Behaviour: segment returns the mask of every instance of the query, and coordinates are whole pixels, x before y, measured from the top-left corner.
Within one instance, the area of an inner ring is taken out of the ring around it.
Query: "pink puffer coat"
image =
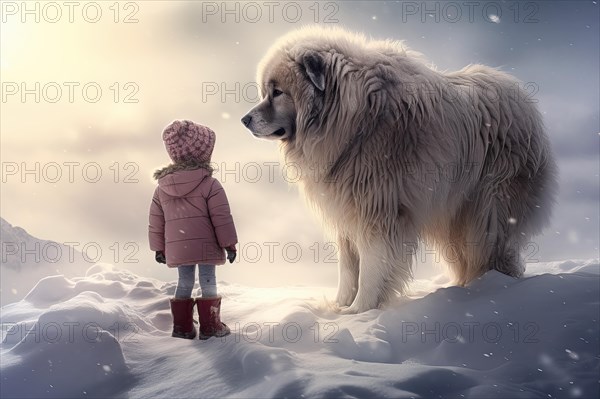
[[[160,175],[150,208],[149,227],[149,235],[150,249],[154,251],[164,251],[168,267],[193,264],[214,264],[219,265],[225,263],[225,248],[237,245],[237,236],[228,201],[224,190],[219,181],[212,177],[206,169],[180,170],[169,171],[167,167]]]

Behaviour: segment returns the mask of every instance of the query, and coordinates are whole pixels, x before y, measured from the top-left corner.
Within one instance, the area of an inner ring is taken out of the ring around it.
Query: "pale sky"
[[[257,63],[273,41],[283,33],[309,23],[340,25],[376,38],[404,39],[407,45],[423,53],[441,70],[454,70],[474,62],[500,67],[523,81],[532,83],[561,169],[561,192],[552,225],[543,236],[536,237],[528,259],[541,261],[598,257],[598,167],[598,89],[598,3],[593,1],[539,2],[526,10],[521,2],[497,2],[471,10],[447,7],[448,2],[427,2],[428,13],[406,6],[422,2],[314,2],[227,3],[228,11],[221,8],[223,3],[137,1],[119,4],[118,14],[112,2],[82,3],[71,11],[61,3],[54,9],[38,3],[39,23],[35,14],[24,14],[21,2],[3,2],[0,47],[2,98],[0,113],[2,177],[0,215],[12,224],[21,226],[34,236],[59,242],[98,243],[104,254],[101,260],[163,279],[175,279],[175,272],[155,263],[146,240],[148,207],[155,184],[151,178],[153,170],[169,162],[160,137],[162,129],[174,119],[190,119],[209,126],[218,133],[213,161],[228,170],[216,172],[228,194],[241,243],[240,262],[219,268],[217,278],[228,282],[262,286],[300,284],[336,285],[337,269],[317,219],[311,215],[293,184],[287,183],[276,144],[254,140],[238,120],[257,101],[254,81]],[[429,273],[434,256],[421,254],[415,262],[419,273]],[[139,262],[135,264],[123,261],[126,255]],[[125,245],[135,243],[138,253]]]

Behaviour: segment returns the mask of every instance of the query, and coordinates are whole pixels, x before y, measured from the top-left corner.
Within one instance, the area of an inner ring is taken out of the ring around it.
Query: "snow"
[[[446,276],[414,281],[412,294],[386,307],[356,315],[338,315],[327,298],[334,298],[334,288],[317,287],[252,288],[220,281],[219,288],[223,297],[222,318],[232,329],[231,336],[203,341],[170,338],[171,322],[168,299],[174,293],[175,283],[146,278],[108,264],[96,264],[82,277],[49,276],[41,279],[23,300],[2,307],[1,397],[75,397],[317,397],[541,397],[598,397],[600,369],[599,318],[600,267],[598,260],[558,262],[529,264],[525,278],[515,279],[492,270],[467,287],[449,286]]]
[[[25,293],[29,292],[38,280],[49,275],[60,274],[70,277],[80,276],[84,274],[86,269],[91,266],[90,262],[86,262],[82,254],[74,248],[67,245],[48,240],[43,240],[32,236],[21,227],[11,225],[4,219],[0,217],[1,260],[0,301],[2,305],[22,299]]]

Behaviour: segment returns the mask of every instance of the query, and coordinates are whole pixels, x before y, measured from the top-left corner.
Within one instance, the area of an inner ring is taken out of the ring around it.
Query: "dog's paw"
[[[350,306],[339,306],[338,314],[356,314],[365,312],[374,309],[378,309],[379,307],[377,303],[372,303],[368,301],[359,301],[355,300]]]
[[[338,296],[335,301],[339,308],[348,307],[352,304],[354,298],[348,297],[350,296],[344,297]]]
[[[363,312],[365,310],[361,310],[358,306],[352,305],[348,306],[340,306],[338,312],[340,314],[355,314]]]
[[[352,289],[338,289],[338,293],[337,293],[335,301],[338,305],[340,307],[346,307],[351,306],[355,299],[357,294],[356,290]]]

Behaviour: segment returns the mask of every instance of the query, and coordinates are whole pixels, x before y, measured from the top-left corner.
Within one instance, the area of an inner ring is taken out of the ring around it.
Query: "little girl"
[[[199,339],[205,340],[213,336],[221,337],[229,334],[230,330],[220,319],[221,297],[217,295],[215,265],[225,264],[225,251],[231,264],[236,258],[237,235],[225,192],[219,181],[212,177],[210,162],[216,138],[215,133],[208,127],[186,120],[175,121],[166,127],[162,135],[166,149],[173,163],[155,172],[153,177],[159,181],[151,203],[149,221],[149,240],[151,250],[156,251],[156,261],[178,269],[179,278],[174,298],[170,299],[171,310],[173,318],[173,337],[192,339],[196,337],[192,309],[197,305],[200,325]],[[196,264],[199,269],[199,279],[202,297],[191,299],[195,277]]]

